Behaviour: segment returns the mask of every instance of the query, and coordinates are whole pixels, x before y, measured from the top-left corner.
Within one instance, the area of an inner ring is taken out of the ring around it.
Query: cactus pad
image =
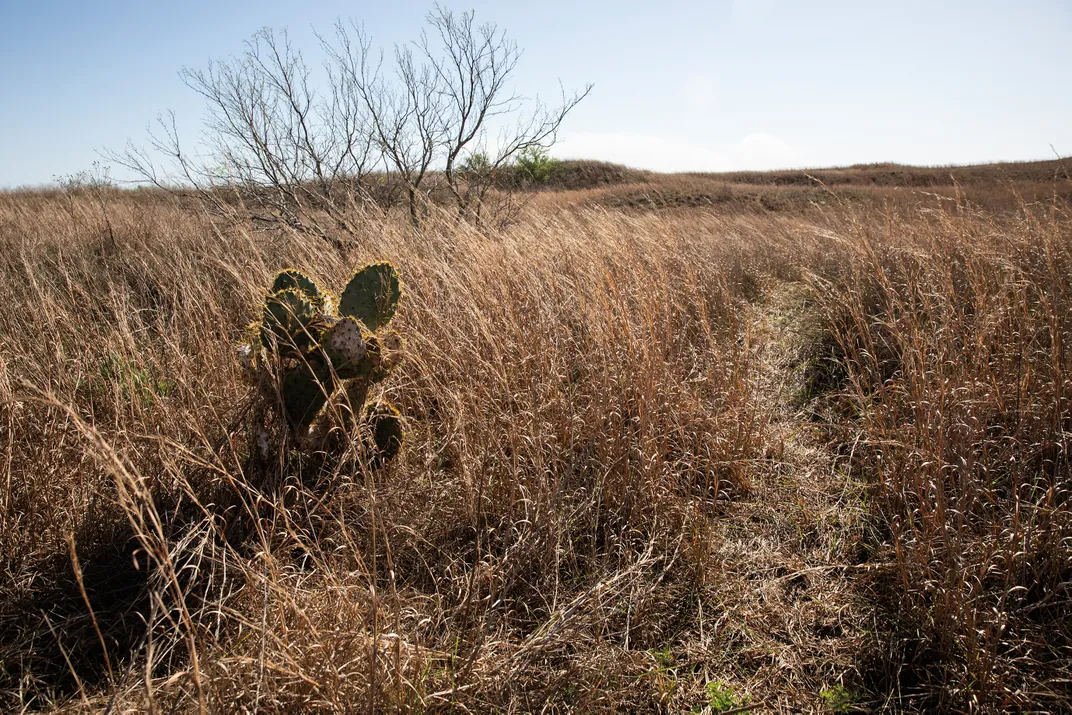
[[[332,365],[341,379],[349,379],[366,375],[379,365],[379,353],[374,336],[364,336],[360,323],[352,317],[343,317],[324,335],[324,346]]]
[[[292,289],[287,289],[272,295],[266,300],[261,328],[261,340],[265,347],[270,347],[273,340],[280,345],[286,347],[293,345],[300,347],[307,337],[305,328],[316,316],[315,307],[300,293]]]
[[[285,373],[282,382],[282,398],[288,421],[295,428],[303,430],[309,427],[327,400],[327,396],[333,391],[335,384],[331,372],[319,365],[303,364]]]
[[[323,302],[323,294],[316,282],[297,269],[286,269],[278,273],[269,292],[273,294],[286,290],[294,290],[305,296],[315,307],[319,308]]]
[[[400,450],[403,443],[404,435],[400,414],[394,406],[384,402],[377,402],[366,407],[365,420],[371,430],[372,442],[369,446],[372,453],[373,463],[377,466],[394,458]]]
[[[340,320],[331,331],[328,341],[331,349],[345,358],[348,362],[355,362],[361,360],[366,355],[366,345],[363,339],[360,324],[353,318],[347,317]]]
[[[390,263],[381,262],[367,266],[356,273],[351,279],[344,290],[340,299],[339,312],[344,315],[352,317],[360,321],[371,331],[376,331],[389,322],[396,311],[401,294],[401,288],[397,271]]]

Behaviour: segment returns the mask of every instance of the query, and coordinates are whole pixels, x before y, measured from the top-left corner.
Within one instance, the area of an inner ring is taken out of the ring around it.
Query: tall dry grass
[[[1070,235],[1067,216],[1027,207],[1015,217],[899,208],[892,215],[836,207],[802,217],[696,211],[619,212],[544,193],[514,227],[483,234],[444,218],[417,240],[400,217],[368,216],[354,246],[343,253],[316,239],[219,227],[158,195],[90,192],[0,194],[0,279],[10,309],[0,312],[0,701],[5,709],[238,710],[685,711],[704,707],[722,680],[742,684],[753,704],[784,711],[824,707],[823,687],[844,681],[860,706],[894,709],[1060,708],[1069,703],[1068,363]],[[327,470],[293,455],[279,454],[274,480],[251,468],[245,394],[232,351],[276,270],[293,265],[337,288],[358,265],[385,257],[400,266],[406,292],[396,323],[407,344],[403,363],[383,388],[407,420],[408,440],[400,458],[380,472],[342,461]],[[815,344],[782,347],[810,358],[811,394],[788,395],[791,367],[765,359],[780,292],[790,283],[805,294],[800,333]],[[788,458],[785,445],[820,427],[843,452],[843,471]],[[846,486],[868,484],[871,542],[848,543]],[[822,603],[833,578],[861,598]],[[833,563],[797,562],[820,551]],[[806,419],[822,403],[829,422]]]
[[[1072,477],[1069,452],[1072,421],[1072,228],[1066,206],[1023,206],[1018,214],[999,217],[968,208],[903,215],[864,215],[829,234],[841,266],[814,279],[836,367],[824,375],[839,379],[842,438],[849,465],[873,481],[872,506],[893,571],[876,589],[893,620],[890,662],[878,679],[913,707],[988,711],[998,709],[1060,711],[1072,704]]]
[[[5,484],[0,535],[4,564],[4,699],[7,708],[83,701],[96,707],[113,696],[130,706],[268,710],[460,706],[529,709],[537,701],[598,707],[657,707],[660,692],[631,685],[647,669],[643,649],[662,646],[706,579],[707,521],[717,502],[748,488],[748,466],[763,445],[762,419],[752,398],[747,331],[737,318],[751,251],[744,245],[698,240],[692,223],[587,211],[541,215],[492,238],[444,221],[418,242],[399,221],[369,218],[358,248],[344,255],[312,239],[218,229],[162,199],[7,195],[0,199],[1,273],[12,309],[1,317]],[[241,415],[244,396],[231,352],[275,271],[291,264],[336,287],[362,262],[380,257],[400,265],[407,290],[398,322],[409,356],[386,389],[408,420],[406,453],[385,472],[300,473],[301,465],[280,456],[288,470],[281,485],[247,481]]]

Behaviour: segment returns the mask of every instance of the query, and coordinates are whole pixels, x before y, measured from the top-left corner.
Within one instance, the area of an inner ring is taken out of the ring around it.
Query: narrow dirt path
[[[844,474],[803,397],[806,366],[815,323],[806,285],[778,284],[769,293],[766,301],[753,307],[751,343],[756,346],[757,384],[762,409],[769,418],[767,460],[752,470],[752,490],[740,500],[732,502],[719,522],[716,554],[723,568],[716,585],[724,607],[714,636],[725,657],[710,678],[732,683],[738,694],[747,693],[752,704],[763,702],[754,712],[846,712],[862,702],[856,668],[874,630],[869,609],[853,586],[862,556],[863,506],[860,489]]]

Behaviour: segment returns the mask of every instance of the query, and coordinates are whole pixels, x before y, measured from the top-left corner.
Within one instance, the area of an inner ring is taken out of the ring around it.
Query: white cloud
[[[554,146],[552,154],[560,158],[593,159],[623,164],[633,167],[661,171],[724,171],[731,167],[730,161],[725,154],[700,146],[654,136],[623,133],[570,133]]]
[[[714,172],[753,169],[757,170],[794,167],[804,164],[804,154],[776,137],[765,133],[752,133],[735,143],[713,148],[680,140],[669,139],[657,136],[625,133],[568,133],[553,147],[552,154],[559,158],[592,159],[622,164],[636,168],[667,172],[696,171]]]
[[[748,135],[731,147],[729,151],[732,164],[736,167],[742,169],[773,169],[800,166],[804,160],[804,155],[798,150],[776,137],[765,133],[753,133]]]

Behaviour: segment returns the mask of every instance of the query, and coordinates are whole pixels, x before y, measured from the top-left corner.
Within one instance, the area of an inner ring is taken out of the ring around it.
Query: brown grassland
[[[1072,706],[1072,187],[1065,161],[955,169],[877,166],[807,172],[667,176],[574,162],[558,187],[536,193],[510,226],[480,232],[443,214],[416,238],[402,214],[368,214],[353,245],[341,251],[318,239],[215,223],[192,207],[157,192],[31,189],[0,194],[0,375],[0,710],[139,712],[638,712],[1069,711]],[[246,477],[252,442],[243,418],[249,401],[233,352],[276,270],[292,265],[335,287],[360,265],[380,258],[398,265],[406,290],[396,323],[406,343],[404,360],[383,388],[407,422],[404,452],[381,471],[345,461],[326,471],[280,453],[280,478],[264,484]]]

